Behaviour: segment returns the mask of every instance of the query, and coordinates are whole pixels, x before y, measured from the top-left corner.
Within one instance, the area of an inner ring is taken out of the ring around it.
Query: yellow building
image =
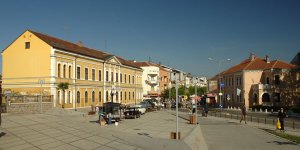
[[[132,104],[141,101],[142,97],[142,76],[143,70],[135,64],[120,57],[104,52],[85,47],[80,43],[76,44],[69,42],[50,36],[29,30],[22,34],[6,48],[2,51],[3,63],[3,90],[10,90],[15,95],[53,95],[53,107],[77,108],[90,107],[93,105],[97,106],[112,100],[124,104]],[[69,83],[68,89],[64,91],[57,88],[59,83]]]

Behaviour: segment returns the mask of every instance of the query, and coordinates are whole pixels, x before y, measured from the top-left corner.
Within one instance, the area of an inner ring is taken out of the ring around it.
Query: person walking
[[[245,122],[245,124],[247,124],[246,119],[246,108],[244,103],[241,109],[242,113],[240,121],[241,124],[242,120],[246,121]]]
[[[282,107],[278,113],[278,118],[280,123],[280,127],[281,125],[280,131],[284,131],[283,132],[285,131],[284,126],[284,120],[286,116],[286,114],[283,108]]]

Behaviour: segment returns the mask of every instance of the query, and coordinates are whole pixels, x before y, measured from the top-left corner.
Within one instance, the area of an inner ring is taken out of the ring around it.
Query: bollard
[[[265,125],[267,120],[265,116]]]
[[[295,129],[295,123],[293,119],[293,129]]]

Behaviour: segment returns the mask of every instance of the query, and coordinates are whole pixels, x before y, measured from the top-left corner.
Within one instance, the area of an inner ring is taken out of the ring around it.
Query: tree
[[[299,69],[294,69],[294,70],[283,72],[284,77],[283,78],[280,82],[280,84],[275,87],[275,92],[277,91],[281,93],[281,100],[280,102],[282,106],[300,106],[300,96],[299,92],[300,86],[300,81],[297,76],[298,72],[299,74]]]
[[[187,96],[194,95],[195,93],[195,88],[194,86],[190,86],[188,89],[183,86],[180,86],[178,89],[178,95],[189,95]],[[205,87],[197,87],[197,95],[202,95],[206,94],[207,90],[207,88]],[[171,90],[171,98],[174,99],[175,99],[176,93],[175,87],[172,87]],[[169,97],[169,90],[171,89],[166,89],[163,94],[165,99],[168,99]]]
[[[64,108],[65,100],[65,90],[69,88],[69,83],[65,82],[61,82],[57,85],[57,89],[60,90],[60,88],[63,92],[63,99],[62,108]]]

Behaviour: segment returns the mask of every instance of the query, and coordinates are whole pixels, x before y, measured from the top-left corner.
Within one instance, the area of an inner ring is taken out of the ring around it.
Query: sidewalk
[[[274,126],[256,124],[248,122],[247,124],[241,123],[237,120],[226,118],[221,118],[210,116],[206,117],[202,117],[198,114],[198,121],[206,144],[209,150],[242,150],[240,149],[247,150],[259,149],[268,150],[280,150],[285,149],[292,150],[296,150],[300,149],[300,146],[297,144],[287,140],[266,132],[258,128],[267,128],[274,129]],[[299,131],[287,129],[287,133],[290,134],[299,135]],[[189,114],[180,112],[180,117],[188,119]],[[174,115],[175,115],[175,111],[168,111]]]
[[[198,126],[187,124],[187,121],[183,119],[179,119],[179,127],[181,135],[181,140],[170,140],[170,132],[175,132],[176,128],[175,122],[176,118],[172,115],[164,111],[159,111],[147,113],[139,119],[129,119],[121,121],[118,126],[113,125],[101,126],[97,123],[98,115],[86,115],[87,113],[70,110],[55,109],[43,114],[7,114],[3,115],[2,125],[0,129],[0,149],[10,149],[14,150],[23,149],[36,149],[65,150],[82,149],[86,150],[91,149],[115,149],[126,150],[159,149],[200,149],[198,137],[200,131]]]

